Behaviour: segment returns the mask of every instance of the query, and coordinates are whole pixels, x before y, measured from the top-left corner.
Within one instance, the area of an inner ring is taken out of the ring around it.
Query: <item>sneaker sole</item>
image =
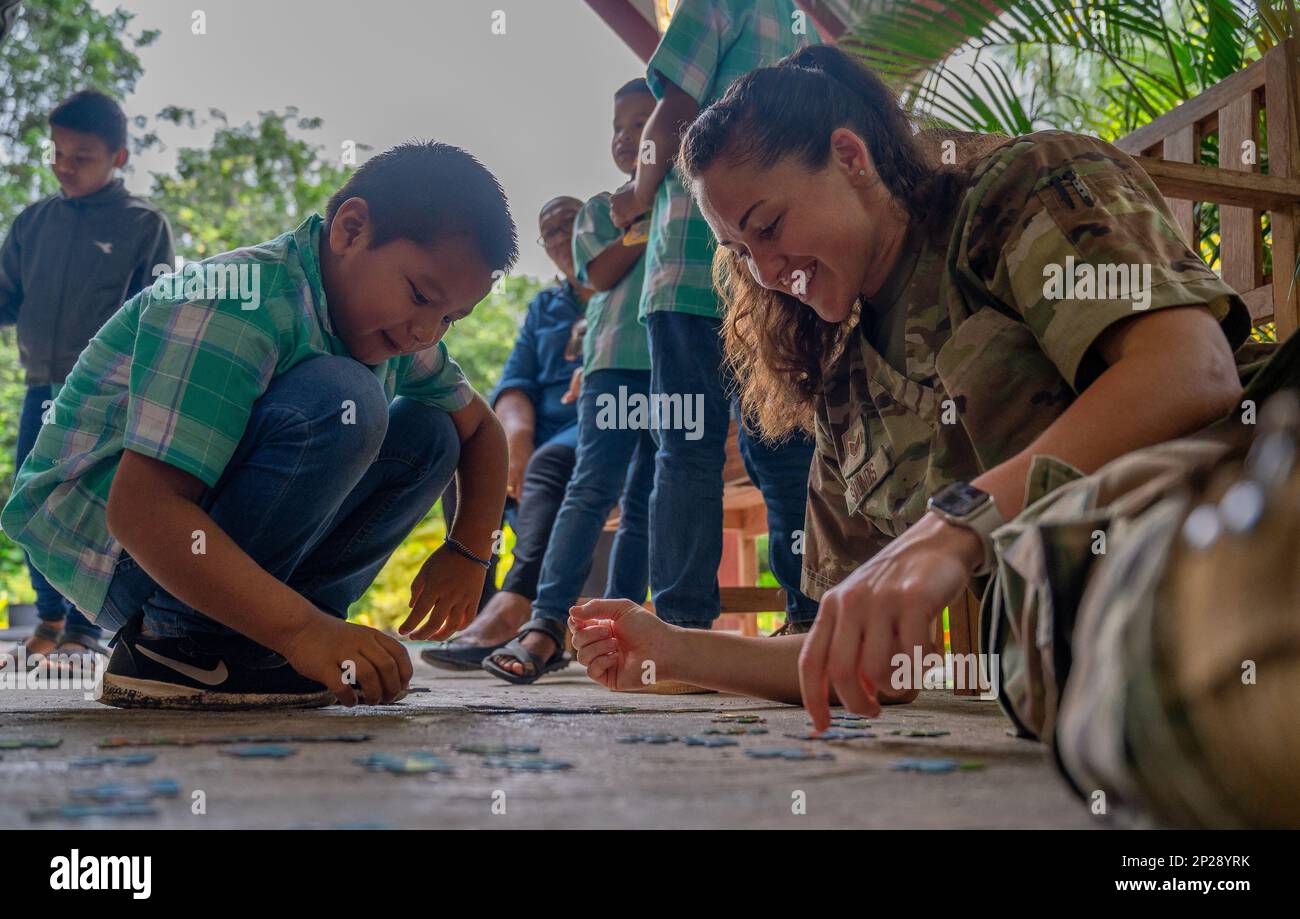
[[[127,708],[195,710],[220,710],[224,711],[277,708],[320,708],[336,702],[334,694],[327,690],[311,693],[268,693],[264,694],[216,692],[157,681],[144,680],[106,673],[102,681],[102,693],[96,700],[111,707]]]

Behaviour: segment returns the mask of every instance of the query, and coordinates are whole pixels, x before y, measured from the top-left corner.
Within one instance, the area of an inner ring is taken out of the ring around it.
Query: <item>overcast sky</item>
[[[323,117],[323,129],[305,134],[335,156],[348,139],[382,149],[404,140],[434,138],[467,148],[495,173],[506,189],[521,236],[520,272],[546,277],[555,273],[537,242],[536,215],[543,202],[562,193],[584,198],[622,183],[609,153],[613,90],[644,71],[643,64],[582,0],[198,0],[94,0],[99,8],[121,7],[135,14],[131,32],[157,27],[163,34],[140,54],[144,73],[125,105],[128,115],[152,115],[170,103],[205,113],[210,106],[223,110],[233,125],[256,119],[258,111],[296,105],[302,115]],[[127,185],[137,192],[149,189],[148,171],[169,169],[173,152],[140,156]],[[169,145],[199,145],[211,135],[181,130],[160,133]],[[194,9],[206,13],[206,34],[191,33]],[[505,13],[505,34],[492,34],[493,13]]]

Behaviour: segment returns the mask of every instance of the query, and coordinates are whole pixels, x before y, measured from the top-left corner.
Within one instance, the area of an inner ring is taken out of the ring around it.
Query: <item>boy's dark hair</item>
[[[431,142],[406,142],[372,157],[356,169],[345,184],[331,197],[326,210],[324,229],[327,233],[340,206],[353,196],[366,200],[373,226],[372,246],[377,247],[396,239],[407,239],[423,245],[451,236],[468,236],[476,242],[479,252],[492,270],[508,270],[518,258],[517,233],[504,192],[494,175],[469,153],[450,144]]]
[[[73,94],[57,106],[50,114],[48,120],[51,127],[59,127],[94,135],[103,140],[111,153],[126,147],[127,131],[126,116],[117,102],[107,95],[96,90],[84,89]]]
[[[627,82],[617,90],[614,96],[615,101],[626,96],[641,93],[654,96],[647,82],[644,78],[637,78]]]

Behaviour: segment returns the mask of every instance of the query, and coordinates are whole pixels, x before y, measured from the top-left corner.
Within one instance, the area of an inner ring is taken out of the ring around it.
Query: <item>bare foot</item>
[[[546,633],[538,631],[530,631],[520,641],[521,645],[542,661],[546,661],[554,654],[557,647],[556,642]],[[524,675],[524,665],[509,655],[503,654],[496,656],[496,661],[502,668],[520,676]]]
[[[510,640],[528,619],[531,612],[531,601],[519,594],[506,591],[498,591],[468,627],[456,635],[456,645],[464,647],[496,647]]]

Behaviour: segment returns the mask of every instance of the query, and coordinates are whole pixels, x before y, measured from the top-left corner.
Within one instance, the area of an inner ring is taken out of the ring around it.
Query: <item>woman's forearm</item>
[[[524,392],[518,389],[507,389],[496,398],[493,410],[499,420],[507,440],[519,437],[527,436],[530,440],[535,429],[535,408],[532,402]]]
[[[678,680],[714,690],[758,697],[789,704],[799,704],[801,699],[798,672],[798,660],[804,637],[800,635],[759,638],[747,637],[731,633],[693,629],[675,629],[676,649],[670,660],[662,663],[658,678]]]

